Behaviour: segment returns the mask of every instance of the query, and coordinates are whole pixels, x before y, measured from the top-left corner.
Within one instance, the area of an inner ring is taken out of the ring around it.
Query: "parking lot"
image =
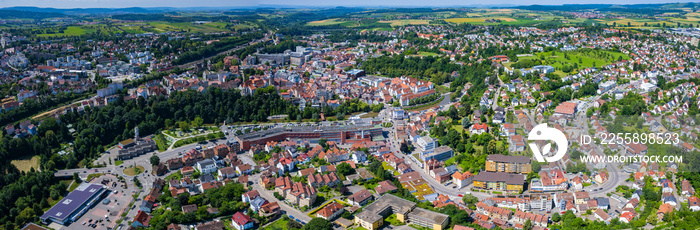
[[[100,200],[94,207],[90,209],[77,221],[67,226],[58,225],[54,222],[49,226],[58,229],[112,229],[116,229],[116,221],[120,218],[122,213],[127,210],[129,205],[133,199],[132,194],[137,189],[133,186],[129,187],[126,189],[123,188],[124,183],[119,182],[116,176],[107,174],[93,179],[90,183],[106,185],[107,193],[104,198]],[[123,220],[122,225],[125,225],[127,222]]]

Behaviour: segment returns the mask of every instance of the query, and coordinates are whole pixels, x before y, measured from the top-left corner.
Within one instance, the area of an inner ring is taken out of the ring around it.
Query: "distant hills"
[[[155,14],[172,13],[184,11],[214,11],[225,12],[229,10],[245,11],[250,10],[281,9],[294,9],[298,8],[319,9],[337,9],[345,7],[327,7],[292,5],[257,5],[259,6],[239,7],[188,7],[184,8],[168,7],[154,7],[106,8],[81,8],[65,9],[33,7],[14,7],[0,8],[0,19],[41,19],[57,17],[88,15],[107,15],[130,14]],[[671,3],[649,4],[632,4],[628,5],[620,4],[575,4],[553,5],[525,5],[521,6],[505,5],[453,6],[457,7],[509,8],[539,11],[576,11],[587,10],[610,11],[646,14],[655,14],[669,12],[679,12],[681,7],[690,8],[696,10],[700,9],[700,3]],[[389,10],[409,10],[415,8],[423,8],[428,9],[432,8],[428,6],[420,7],[402,7],[380,6],[369,6],[365,7],[346,7],[352,10],[371,8]],[[451,8],[449,7],[439,7],[442,8]]]

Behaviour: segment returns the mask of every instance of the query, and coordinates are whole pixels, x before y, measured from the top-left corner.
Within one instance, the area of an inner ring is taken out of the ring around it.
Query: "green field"
[[[287,222],[290,221],[286,218],[281,218],[269,225],[262,229],[265,230],[286,230],[287,228]]]
[[[438,54],[433,52],[427,52],[422,51],[418,52],[418,55],[421,56],[438,56]]]
[[[54,33],[48,34],[50,33],[42,34],[41,34],[36,35],[42,37],[63,36],[78,36],[97,31],[95,29],[77,26],[70,26],[63,30],[63,33]]]
[[[621,59],[622,60],[630,59],[628,55],[619,52],[604,50],[597,50],[584,49],[580,50],[570,51],[565,52],[559,51],[543,52],[530,56],[519,57],[519,61],[529,59],[540,60],[542,65],[549,65],[555,67],[557,71],[555,73],[560,75],[567,74],[562,71],[562,67],[567,66],[572,66],[577,65],[579,70],[582,69],[592,67],[598,67],[616,62]],[[508,67],[512,66],[513,62],[509,63],[503,64]],[[571,74],[577,71],[576,70],[572,70]]]

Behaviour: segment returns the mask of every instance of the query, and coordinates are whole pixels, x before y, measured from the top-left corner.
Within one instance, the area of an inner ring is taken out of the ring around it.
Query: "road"
[[[396,153],[396,157],[401,157],[413,170],[418,172],[433,189],[436,192],[440,194],[444,194],[449,196],[453,199],[460,200],[459,195],[465,194],[465,192],[469,191],[468,186],[461,189],[452,188],[439,183],[431,177],[419,166],[405,154],[400,150],[400,143],[397,142],[395,134],[396,132],[396,127],[392,126],[391,128],[384,128],[383,130],[388,133],[388,138],[389,142],[388,145],[392,152]],[[475,192],[470,193],[481,200],[491,197],[492,196],[488,194]],[[388,109],[383,109],[379,114],[379,119],[384,119],[391,115]],[[449,93],[445,98],[440,104],[445,105],[450,104],[449,97]],[[443,106],[443,110],[447,110],[448,106]]]
[[[290,206],[282,201],[278,201],[270,191],[265,189],[258,183],[260,179],[260,174],[255,174],[249,177],[249,181],[253,182],[252,189],[258,191],[261,196],[267,200],[271,202],[277,201],[279,205],[281,210],[282,210],[288,215],[292,215],[296,219],[298,219],[306,223],[308,223],[312,218],[308,216],[299,210]]]

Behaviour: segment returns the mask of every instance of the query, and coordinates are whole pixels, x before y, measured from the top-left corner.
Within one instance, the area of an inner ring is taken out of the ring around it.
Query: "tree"
[[[198,128],[202,126],[204,122],[202,118],[199,116],[197,116],[192,122],[192,126],[193,126]]]
[[[156,155],[154,155],[150,157],[150,163],[153,165],[158,165],[160,162],[160,158]]]
[[[400,151],[404,152],[408,152],[409,151],[407,143],[405,141],[401,143],[400,147]]]
[[[478,203],[478,198],[474,196],[471,194],[465,194],[462,198],[463,201],[466,205],[471,206],[476,205],[474,204]]]
[[[303,230],[333,230],[333,225],[330,221],[320,218],[314,218],[308,222],[302,229]]]
[[[324,149],[327,148],[327,140],[325,138],[321,138],[320,140],[319,138],[318,144],[324,148]]]
[[[559,213],[555,212],[552,216],[552,220],[553,222],[557,222],[561,221],[561,215],[560,217]]]
[[[183,121],[179,123],[179,128],[180,128],[182,132],[188,132],[190,130],[190,126],[187,122]]]
[[[79,176],[78,172],[74,172],[73,177],[73,181],[74,179],[75,183],[81,183],[82,181],[80,177]]]
[[[523,225],[523,230],[532,230],[533,226],[533,225],[530,219],[527,219]]]
[[[336,169],[338,173],[344,176],[350,175],[355,173],[355,170],[347,163],[344,162],[338,165],[337,165]]]

